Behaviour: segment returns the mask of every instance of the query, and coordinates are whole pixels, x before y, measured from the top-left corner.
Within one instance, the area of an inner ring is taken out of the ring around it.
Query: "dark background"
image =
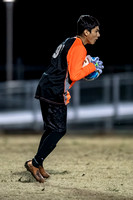
[[[49,64],[51,56],[56,47],[64,40],[68,37],[75,36],[76,34],[76,24],[77,20],[81,14],[89,14],[95,16],[99,20],[101,25],[100,28],[101,38],[92,46],[88,45],[87,47],[88,53],[94,56],[99,56],[103,60],[105,67],[104,73],[110,73],[111,65],[114,71],[115,65],[119,66],[116,71],[124,71],[127,65],[133,65],[132,52],[133,37],[132,28],[132,4],[127,1],[123,1],[119,3],[115,1],[97,1],[62,1],[26,0],[17,0],[14,4],[14,17],[13,21],[14,25],[14,32],[13,43],[14,47],[13,52],[13,58],[14,66],[17,62],[18,58],[22,60],[20,61],[26,66],[43,66],[43,71],[48,64]],[[0,1],[0,66],[5,66],[6,60],[6,7],[4,2]],[[33,77],[35,78],[40,78],[40,73]],[[133,67],[130,67],[131,72]]]

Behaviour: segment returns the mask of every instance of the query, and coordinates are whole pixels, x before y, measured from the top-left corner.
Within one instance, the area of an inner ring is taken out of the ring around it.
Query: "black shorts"
[[[47,130],[57,132],[66,132],[67,116],[67,106],[64,104],[61,105],[57,104],[52,104],[44,101],[40,101],[41,110],[44,123],[44,130]]]

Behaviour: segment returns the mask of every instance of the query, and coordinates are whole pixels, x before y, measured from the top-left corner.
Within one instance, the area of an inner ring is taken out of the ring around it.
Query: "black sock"
[[[33,159],[32,161],[34,166],[37,167],[39,167],[40,164],[42,167],[43,160],[53,151],[56,146],[56,145],[60,139],[64,136],[65,132],[59,133],[61,132],[51,132],[43,141],[41,145],[38,150],[37,154],[36,155]]]
[[[32,165],[37,168],[39,168],[40,164],[38,162],[35,158],[35,156],[32,160]]]
[[[38,152],[43,142],[50,133],[50,131],[49,130],[45,130],[45,131],[42,136],[40,142],[38,149],[38,151],[36,152]]]

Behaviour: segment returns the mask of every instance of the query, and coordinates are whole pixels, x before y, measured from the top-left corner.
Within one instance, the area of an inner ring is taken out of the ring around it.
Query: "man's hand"
[[[99,77],[99,76],[102,72],[102,69],[104,69],[103,62],[98,58],[100,57],[92,57],[89,55],[87,55],[85,59],[83,67],[90,63],[93,63],[95,65],[96,69],[96,71],[90,74],[86,77],[85,76],[85,80],[91,81]]]

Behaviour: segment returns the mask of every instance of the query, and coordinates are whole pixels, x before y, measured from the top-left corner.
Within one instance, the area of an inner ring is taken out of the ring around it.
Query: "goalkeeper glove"
[[[96,71],[100,72],[98,73],[101,74],[102,73],[102,69],[104,69],[103,62],[99,60],[99,57],[92,57],[89,55],[88,54],[87,59],[89,59],[89,61],[95,65],[96,69]]]
[[[85,62],[90,62],[94,64],[96,68],[96,71],[92,73],[85,77],[85,80],[90,81],[91,81],[99,77],[99,76],[102,72],[102,69],[104,69],[103,62],[99,60],[99,57],[92,57],[89,55],[87,55],[85,60],[87,61]]]

